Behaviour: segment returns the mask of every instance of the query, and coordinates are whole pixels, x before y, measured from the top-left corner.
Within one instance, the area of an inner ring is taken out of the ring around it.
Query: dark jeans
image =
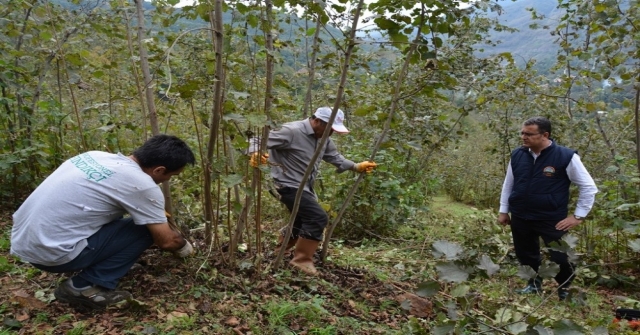
[[[540,237],[547,247],[553,242],[560,242],[562,237],[567,231],[556,230],[555,226],[559,220],[526,220],[516,217],[511,217],[511,229],[516,255],[521,264],[531,266],[537,273],[541,264],[540,241]],[[550,250],[550,256],[551,260],[560,266],[560,270],[554,279],[563,287],[569,287],[574,276],[574,271],[575,265],[569,262],[566,253]]]
[[[48,266],[37,264],[32,264],[37,268],[49,272],[60,273],[81,271],[77,276],[96,285],[111,289],[115,289],[120,279],[125,275],[141,254],[153,244],[153,239],[146,225],[135,225],[132,218],[127,218],[114,221],[105,225],[97,232],[87,239],[88,245],[76,258],[65,264],[54,266]]]
[[[324,209],[319,204],[314,195],[308,192],[303,192],[299,207],[292,230],[291,238],[301,237],[312,240],[321,241],[324,229],[328,222],[328,216]],[[291,211],[293,207],[297,190],[296,188],[284,187],[277,190],[281,197],[280,201]]]

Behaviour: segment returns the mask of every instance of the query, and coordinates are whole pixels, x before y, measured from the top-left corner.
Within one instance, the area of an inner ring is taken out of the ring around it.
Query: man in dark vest
[[[559,243],[562,237],[567,231],[583,222],[593,206],[597,187],[575,151],[558,145],[551,138],[551,122],[543,117],[534,117],[524,121],[520,134],[523,145],[512,152],[501,195],[498,221],[504,225],[510,225],[516,254],[520,264],[531,267],[537,273],[541,264],[540,237],[547,247],[554,242]],[[566,253],[550,250],[551,259],[561,267],[555,278],[559,286],[558,297],[563,301],[568,295],[568,289],[574,277],[574,265],[570,262]],[[542,293],[542,278],[538,276],[529,280],[525,288],[516,291],[521,294]],[[575,211],[568,216],[569,194],[569,187],[572,182],[578,186],[579,194]]]

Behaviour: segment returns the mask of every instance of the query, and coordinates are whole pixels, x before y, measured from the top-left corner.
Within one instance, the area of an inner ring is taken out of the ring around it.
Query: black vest
[[[511,163],[514,179],[514,183],[509,199],[509,208],[512,215],[526,220],[561,220],[567,217],[568,210],[570,181],[567,174],[566,169],[576,151],[560,146],[553,142],[550,146],[544,149],[535,161],[528,148],[522,147],[514,150],[511,155]]]

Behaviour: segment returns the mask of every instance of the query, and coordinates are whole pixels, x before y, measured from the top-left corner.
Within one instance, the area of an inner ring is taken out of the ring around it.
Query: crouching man
[[[98,151],[85,152],[66,161],[39,185],[14,214],[11,238],[11,253],[41,270],[57,273],[79,272],[61,283],[53,293],[58,301],[93,309],[100,309],[132,297],[129,292],[115,290],[119,282],[143,252],[153,244],[180,257],[185,257],[193,253],[193,246],[169,226],[164,209],[164,196],[157,184],[161,183],[182,172],[186,165],[195,163],[194,154],[184,141],[174,136],[158,135],[151,138],[129,156]]]

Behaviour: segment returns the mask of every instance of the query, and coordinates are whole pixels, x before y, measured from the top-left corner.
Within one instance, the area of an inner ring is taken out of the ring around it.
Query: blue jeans
[[[76,258],[65,264],[54,266],[48,266],[37,264],[31,264],[37,268],[49,272],[60,273],[81,271],[77,276],[93,284],[109,289],[115,289],[120,279],[125,275],[141,254],[153,244],[153,239],[146,225],[136,225],[130,217],[125,219],[119,219],[104,225],[100,230],[87,239],[88,245]]]

